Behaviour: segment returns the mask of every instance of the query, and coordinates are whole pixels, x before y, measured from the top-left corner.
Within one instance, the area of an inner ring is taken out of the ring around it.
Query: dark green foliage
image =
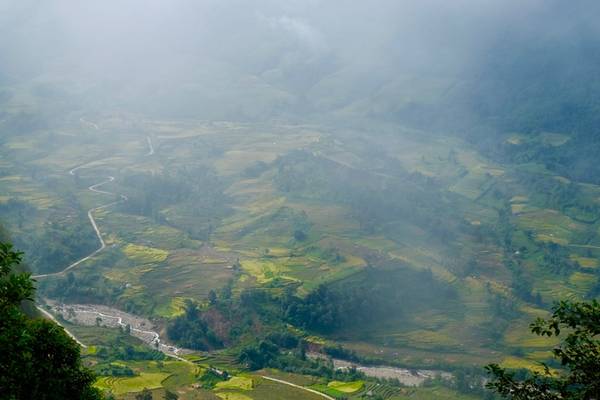
[[[208,296],[209,303],[212,305],[215,305],[217,302],[217,296],[215,291],[214,290],[210,290]]]
[[[99,245],[97,238],[89,223],[86,212],[78,208],[76,202],[72,200],[73,208],[72,212],[78,214],[70,218],[65,218],[64,211],[51,213],[42,229],[36,226],[26,226],[26,221],[33,219],[38,211],[30,203],[16,198],[12,198],[4,203],[0,203],[0,214],[9,226],[20,232],[14,244],[27,253],[26,261],[33,270],[40,273],[51,272],[62,269],[96,249]]]
[[[487,380],[480,367],[468,367],[458,368],[453,371],[453,379],[446,379],[439,376],[428,380],[424,384],[424,386],[445,386],[455,390],[461,393],[474,395],[482,399],[492,399],[497,397],[485,388],[485,384]]]
[[[28,273],[13,273],[13,268],[22,262],[22,253],[15,252],[10,244],[0,242],[0,312],[7,313],[15,311],[15,307],[18,307],[22,301],[29,300],[33,300],[33,296],[35,289],[33,285],[33,281]]]
[[[551,270],[553,273],[563,275],[569,275],[579,269],[579,265],[569,258],[570,252],[563,247],[553,242],[550,242],[542,246],[543,254],[541,265]]]
[[[100,376],[134,376],[135,372],[130,368],[124,365],[108,363],[109,364],[99,364],[94,367],[94,371]]]
[[[83,367],[81,363],[79,346],[57,325],[44,319],[30,319],[20,309],[21,303],[33,297],[34,291],[33,282],[28,273],[13,273],[14,268],[21,262],[21,254],[14,252],[9,244],[0,243],[0,350],[0,397],[4,399],[57,399],[101,399],[98,390],[92,387],[95,377],[91,371]]]
[[[216,371],[216,370],[212,368],[208,368],[200,378],[199,378],[203,388],[206,389],[213,389],[217,383],[224,381],[228,379],[228,374],[224,372],[220,373]]]
[[[328,361],[323,359],[312,359],[306,357],[306,343],[298,338],[286,332],[282,332],[269,335],[263,339],[242,348],[238,354],[238,361],[251,370],[256,370],[264,368],[275,368],[284,371],[316,376],[345,381],[350,381],[358,379],[364,379],[364,375],[353,367],[346,370],[340,370],[334,369],[332,364]],[[275,341],[279,341],[286,346],[278,345]],[[296,346],[292,346],[295,342]]]
[[[35,245],[26,247],[29,252],[31,262],[38,272],[53,272],[63,269],[70,264],[87,255],[99,247],[98,239],[93,232],[88,220],[86,213],[80,212],[78,216],[70,220],[62,222],[51,222],[45,225],[43,235],[35,241]]]
[[[307,234],[302,230],[295,230],[293,235],[295,240],[299,241],[303,241],[307,239]]]
[[[286,331],[279,332],[274,332],[269,334],[265,339],[281,348],[288,349],[296,348],[300,343],[300,339],[296,336]]]
[[[331,201],[348,206],[352,211],[352,216],[359,222],[362,229],[367,232],[374,232],[386,227],[390,228],[390,221],[405,220],[415,223],[431,231],[434,238],[443,240],[450,237],[453,228],[459,221],[448,206],[439,187],[426,177],[418,173],[408,173],[394,160],[385,158],[383,149],[379,149],[374,145],[369,145],[369,151],[376,152],[372,156],[377,158],[388,167],[389,175],[369,173],[369,171],[350,168],[313,154],[307,151],[293,151],[275,161],[277,172],[274,178],[275,186],[287,196],[297,196],[305,199]]]
[[[300,327],[326,333],[331,333],[347,327],[360,327],[368,329],[371,325],[380,324],[386,321],[402,318],[405,313],[414,311],[421,304],[443,307],[457,296],[452,289],[435,280],[430,271],[414,271],[398,268],[376,270],[372,269],[331,285],[322,285],[302,299],[288,293],[281,301],[285,319]]]
[[[135,399],[138,400],[152,400],[153,398],[152,392],[149,389],[145,388],[138,394],[136,394]]]
[[[121,338],[117,338],[117,340],[109,346],[99,346],[96,355],[99,358],[110,361],[125,360],[125,361],[132,360],[163,360],[167,357],[161,352],[144,345],[138,345],[134,346],[126,343]]]
[[[263,340],[254,345],[248,346],[242,349],[237,359],[248,368],[252,370],[257,370],[268,366],[272,366],[274,361],[279,354],[279,348],[271,342],[267,340]]]
[[[30,217],[35,214],[36,208],[26,201],[17,198],[11,197],[5,202],[0,204],[0,212],[3,216],[4,221],[9,220],[14,223],[21,230],[26,217]]]
[[[208,350],[214,348],[222,347],[222,342],[210,328],[207,323],[203,320],[202,315],[196,303],[186,299],[184,314],[174,319],[167,327],[167,333],[170,339],[177,343],[180,346],[197,350]]]
[[[92,272],[86,275],[70,273],[65,276],[58,277],[57,279],[42,282],[41,290],[48,296],[62,301],[67,300],[74,302],[111,303],[123,293],[125,289],[124,285],[116,285],[111,281],[98,272]],[[135,311],[129,309],[127,311]]]
[[[350,302],[356,298],[353,297],[345,298],[341,293],[331,290],[326,285],[322,285],[312,292],[303,300],[294,298],[290,298],[285,305],[285,315],[290,321],[299,326],[325,332],[330,332],[334,331],[342,326],[347,303],[349,307],[354,306]]]
[[[355,352],[347,349],[338,344],[334,346],[324,346],[322,349],[323,352],[331,357],[354,362],[361,362],[361,360]]]
[[[213,171],[206,167],[189,167],[166,172],[162,174],[141,174],[124,177],[124,188],[129,199],[119,206],[127,212],[150,217],[160,223],[167,222],[161,211],[167,206],[177,205],[182,213],[189,216],[187,224],[185,219],[178,221],[178,226],[186,230],[194,238],[205,240],[209,237],[212,230],[219,220],[229,213],[228,198],[224,193],[225,185]]]
[[[246,178],[256,178],[258,177],[269,168],[269,164],[266,163],[262,161],[258,161],[253,164],[249,166],[242,171],[242,176]]]
[[[555,306],[552,317],[548,320],[538,318],[531,326],[531,331],[540,336],[559,336],[563,330],[568,333],[559,346],[552,351],[555,358],[559,360],[563,369],[559,376],[552,375],[547,366],[544,374],[535,373],[523,378],[516,377],[514,373],[509,372],[494,363],[485,367],[493,377],[488,386],[504,397],[515,399],[596,399],[600,397],[600,303],[594,300],[590,302],[579,302],[563,301]]]

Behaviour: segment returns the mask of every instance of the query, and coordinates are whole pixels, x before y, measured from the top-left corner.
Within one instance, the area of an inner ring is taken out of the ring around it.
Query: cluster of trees
[[[392,221],[410,221],[428,230],[434,238],[441,240],[448,239],[460,221],[448,205],[439,186],[417,173],[410,174],[399,168],[389,171],[389,175],[350,168],[313,154],[307,151],[297,150],[280,157],[274,163],[277,172],[274,178],[275,186],[284,193],[305,198],[331,201],[349,206],[363,230],[371,232],[390,228]]]
[[[71,219],[64,221],[51,221],[44,226],[43,234],[35,242],[35,247],[30,244],[24,248],[30,253],[29,259],[38,272],[53,272],[63,269],[72,263],[96,250],[99,245],[98,240],[89,223],[86,213],[80,212],[78,215]]]
[[[430,271],[418,271],[391,265],[391,268],[369,268],[364,272],[338,282],[320,286],[305,297],[300,297],[295,294],[296,285],[287,283],[267,288],[243,290],[238,298],[231,297],[231,289],[228,284],[219,292],[210,292],[207,306],[202,310],[192,301],[186,302],[184,314],[172,320],[167,330],[170,339],[182,346],[202,350],[218,348],[224,344],[264,332],[264,326],[279,326],[284,321],[305,329],[318,332],[342,334],[352,332],[367,335],[378,327],[392,321],[397,321],[423,309],[434,308],[442,310],[453,308],[457,295],[454,289],[436,280]],[[297,344],[288,342],[289,337],[279,338],[272,336],[269,341],[280,347],[288,348]]]
[[[184,306],[184,314],[175,318],[167,327],[167,333],[168,337],[180,346],[192,349],[205,351],[211,349],[222,347],[223,343],[208,325],[208,323],[204,320],[201,312],[197,304],[191,300],[187,299]]]
[[[323,377],[336,380],[349,381],[365,378],[364,374],[353,368],[346,370],[340,370],[334,369],[330,361],[320,358],[309,358],[306,356],[307,344],[305,341],[286,331],[282,331],[269,334],[264,338],[242,348],[238,354],[238,361],[251,370],[258,370],[264,368],[275,368],[283,371]]]
[[[136,376],[135,371],[125,365],[117,363],[108,363],[104,364],[98,364],[94,366],[94,370],[98,376],[113,376],[117,377],[130,376]]]
[[[121,341],[117,341],[107,346],[98,346],[96,354],[97,357],[107,361],[113,361],[122,360],[126,361],[155,360],[155,361],[164,360],[166,356],[161,352],[157,350],[149,348],[144,345],[133,345],[125,343]]]
[[[92,386],[95,380],[94,373],[82,365],[78,344],[66,334],[61,327],[50,321],[37,318],[31,318],[24,313],[21,307],[22,303],[32,300],[34,295],[34,282],[28,273],[19,273],[15,270],[22,260],[22,254],[15,252],[9,244],[0,242],[0,397],[4,399],[21,400],[29,399],[52,400],[72,399],[91,400],[98,400],[102,398],[101,393]]]
[[[358,356],[356,352],[349,350],[338,344],[333,346],[323,346],[322,352],[333,358],[335,358],[353,362],[365,362],[365,360]]]
[[[308,329],[328,333],[333,332],[344,326],[349,319],[357,318],[357,310],[353,308],[363,300],[362,293],[359,298],[354,294],[340,292],[330,289],[327,285],[322,285],[310,293],[305,299],[289,296],[283,300],[284,314],[287,320],[298,326]],[[371,318],[375,313],[371,313]]]
[[[542,301],[540,294],[533,291],[533,279],[526,271],[522,264],[520,257],[515,257],[515,251],[514,236],[516,228],[511,221],[511,215],[512,215],[510,202],[506,200],[498,211],[498,217],[496,223],[490,232],[495,239],[496,244],[503,249],[504,254],[503,261],[506,268],[511,271],[512,277],[511,286],[515,295],[521,299],[541,305]],[[521,252],[526,252],[527,248],[523,247],[517,250]]]
[[[430,271],[415,271],[393,268],[389,270],[383,269],[370,269],[366,272],[331,285],[322,285],[303,298],[296,297],[288,290],[280,301],[284,319],[300,327],[325,333],[330,333],[353,327],[369,328],[373,325],[378,325],[388,320],[401,318],[406,312],[412,312],[417,307],[424,305],[428,307],[440,307],[457,297],[453,289],[435,280]]]
[[[76,214],[70,218],[66,218],[60,213],[52,213],[41,229],[37,227],[26,226],[26,222],[36,216],[37,209],[26,201],[14,198],[10,198],[7,202],[0,203],[0,214],[9,226],[13,226],[20,234],[15,244],[26,252],[28,265],[36,271],[41,273],[52,272],[62,269],[71,263],[95,250],[98,246],[98,242],[93,230],[89,224],[86,213],[82,210],[76,209]]]
[[[100,303],[109,304],[114,302],[125,290],[125,284],[116,285],[113,281],[103,276],[100,272],[92,272],[84,274],[69,272],[64,277],[60,277],[56,279],[43,281],[40,289],[49,297],[63,301],[68,300],[72,302],[79,302]]]
[[[153,395],[152,391],[146,388],[144,388],[141,392],[137,393],[134,398],[136,400],[152,400],[155,398]],[[161,399],[168,400],[176,400],[180,397],[177,394],[171,391],[165,389],[164,393],[164,397],[161,397]]]
[[[485,400],[493,400],[499,397],[492,392],[486,389],[485,384],[488,380],[485,373],[480,367],[473,366],[471,367],[457,368],[452,371],[453,378],[451,379],[439,376],[426,380],[423,384],[424,387],[428,387],[443,386],[455,390],[460,393],[472,395],[474,397]]]
[[[531,325],[531,332],[539,336],[556,337],[566,332],[566,336],[559,346],[552,350],[554,358],[560,362],[560,371],[556,374],[546,366],[543,373],[527,373],[523,376],[519,376],[514,372],[508,371],[496,364],[491,364],[486,367],[492,378],[486,385],[504,397],[515,400],[541,399],[546,400],[567,400],[596,399],[600,398],[600,303],[595,299],[590,302],[580,302],[562,301],[554,306],[552,317],[546,320],[539,318]]]
[[[577,133],[566,131],[560,132],[568,135],[568,140],[560,146],[553,146],[545,143],[537,137],[542,131],[538,128],[533,128],[528,132],[518,131],[530,135],[530,139],[518,144],[507,143],[503,134],[487,132],[492,139],[482,137],[477,133],[472,134],[483,153],[499,162],[506,163],[539,163],[557,174],[574,180],[598,184],[600,171],[594,161],[593,155],[599,150],[600,144],[592,131]],[[555,127],[552,131],[557,131]]]
[[[571,273],[580,269],[580,267],[578,263],[570,258],[570,253],[565,248],[554,242],[549,242],[540,246],[543,252],[543,256],[540,264],[544,267],[552,271],[553,273],[566,276],[571,274]]]
[[[518,171],[513,174],[519,183],[528,188],[535,195],[535,200],[545,207],[555,209],[564,212],[572,218],[582,223],[591,224],[600,218],[600,206],[596,201],[595,196],[586,194],[580,185],[572,181],[564,182],[553,176],[549,176],[545,174],[535,174],[524,171]]]
[[[159,174],[139,174],[126,176],[122,182],[129,200],[119,205],[123,210],[130,213],[150,217],[160,223],[176,224],[180,228],[186,230],[192,237],[202,240],[206,240],[220,219],[227,215],[230,211],[228,198],[224,193],[225,185],[215,172],[207,167],[193,167],[188,168],[181,168]],[[166,217],[162,211],[168,206],[177,205],[177,211],[179,218],[175,221]]]
[[[35,207],[28,202],[18,198],[12,197],[5,202],[0,203],[0,214],[2,214],[4,220],[14,223],[20,231],[23,227],[26,217],[30,217],[34,216],[37,211]]]

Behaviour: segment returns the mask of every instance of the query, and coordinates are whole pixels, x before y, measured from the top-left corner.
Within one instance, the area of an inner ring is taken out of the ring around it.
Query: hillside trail
[[[269,377],[270,376],[261,375],[262,378],[279,383],[307,391],[327,399],[330,400],[336,400],[336,399],[326,394],[313,389],[312,389],[299,385],[280,379]]]
[[[108,208],[128,200],[127,196],[98,189],[100,187],[114,181],[116,177],[108,176],[105,180],[88,187],[88,190],[100,194],[115,196],[119,196],[119,200],[114,201],[89,209],[87,215],[89,220],[95,232],[97,238],[100,244],[99,248],[88,255],[76,261],[60,271],[52,273],[35,275],[31,278],[38,279],[53,276],[63,275],[67,272],[75,268],[100,253],[106,248],[106,244],[95,219],[93,214],[97,211]],[[178,355],[182,349],[162,343],[158,332],[150,330],[144,330],[133,327],[119,315],[112,315],[95,310],[80,310],[78,312],[94,314],[101,318],[107,318],[116,320],[117,324],[124,328],[129,324],[131,332],[136,332],[144,335],[149,334],[152,338],[148,343],[154,346],[160,351],[170,357],[189,364],[195,365],[193,362]],[[291,382],[262,375],[262,378],[297,388],[317,395],[330,400],[334,400],[334,398],[318,391],[295,384]],[[63,328],[67,334],[83,348],[88,347],[83,343],[62,324],[50,313],[38,304],[36,304],[36,308],[44,315],[52,320]],[[150,136],[146,136],[149,150],[145,155],[150,157],[156,153]],[[70,170],[68,173],[74,177],[77,170],[85,168],[90,163],[81,165]],[[98,125],[87,121],[82,118],[81,122],[91,126],[98,131]]]
[[[97,207],[91,208],[87,213],[88,218],[95,232],[95,234],[100,244],[100,247],[88,255],[76,261],[60,271],[52,273],[33,275],[32,278],[37,279],[53,276],[63,275],[67,272],[75,268],[81,264],[95,256],[106,248],[106,244],[99,229],[93,214],[97,211],[110,207],[128,200],[127,196],[123,195],[119,195],[120,199]],[[117,194],[97,189],[99,187],[114,181],[116,179],[112,176],[109,176],[106,180],[88,187],[90,191],[102,194],[111,195],[115,195]],[[74,171],[84,167],[80,166],[69,171],[70,175],[74,175]]]
[[[113,196],[119,196],[118,200],[114,201],[89,209],[87,213],[88,218],[93,228],[100,245],[98,248],[88,255],[72,263],[60,271],[51,273],[33,275],[32,279],[42,279],[47,277],[63,275],[69,271],[75,268],[94,257],[101,252],[107,247],[105,241],[94,217],[94,213],[100,210],[106,209],[128,200],[127,196],[99,189],[101,187],[115,180],[114,176],[109,176],[104,180],[88,187],[88,190],[99,194]],[[148,342],[161,351],[170,356],[181,361],[191,362],[177,355],[182,349],[161,343],[159,332],[148,330],[144,330],[132,327],[131,331],[145,335],[149,335],[153,338]],[[74,339],[83,348],[88,347],[78,339],[50,313],[38,304],[36,304],[36,308],[44,315],[63,327],[68,335]],[[128,325],[127,321],[123,321],[123,317],[115,315],[111,315],[93,310],[82,310],[79,312],[91,313],[104,318],[115,319],[118,325],[124,328]],[[149,149],[145,156],[151,156],[155,154],[151,138],[146,136]],[[68,175],[75,176],[76,171],[87,167],[90,163],[86,163],[70,170]],[[98,130],[98,125],[81,118],[81,122]]]

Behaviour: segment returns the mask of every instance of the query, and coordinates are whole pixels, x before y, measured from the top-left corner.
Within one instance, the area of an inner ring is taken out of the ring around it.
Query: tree
[[[307,239],[307,235],[304,231],[300,230],[295,230],[293,235],[295,240],[299,241],[303,241]]]
[[[540,336],[559,336],[562,330],[567,330],[567,335],[560,345],[552,351],[555,358],[559,360],[565,370],[553,374],[548,367],[544,364],[545,373],[536,373],[524,379],[516,379],[514,374],[507,371],[496,364],[491,364],[485,367],[494,378],[486,385],[504,397],[517,400],[526,399],[560,400],[579,399],[600,399],[600,303],[596,300],[589,302],[580,302],[562,301],[554,307],[552,317],[548,320],[538,318],[530,327],[532,332]]]
[[[212,305],[215,305],[217,302],[217,296],[215,291],[214,290],[210,290],[208,296],[209,303]]]
[[[166,390],[165,395],[165,400],[177,400],[179,398],[177,394],[168,390]]]
[[[75,399],[94,400],[103,398],[98,390],[92,386],[96,376],[81,364],[80,351],[78,344],[66,334],[62,328],[53,322],[37,318],[29,318],[22,310],[22,303],[33,299],[35,288],[29,273],[18,273],[14,271],[22,261],[22,253],[15,252],[10,244],[0,242],[0,398],[13,400],[28,399],[53,400],[64,399]]]
[[[135,399],[138,400],[152,400],[153,398],[152,392],[149,389],[145,388],[140,393],[135,396]]]

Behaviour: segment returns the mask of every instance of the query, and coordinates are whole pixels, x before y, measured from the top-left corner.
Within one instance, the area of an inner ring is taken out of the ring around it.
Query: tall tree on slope
[[[22,310],[22,303],[32,299],[35,291],[34,282],[28,273],[19,273],[14,270],[22,262],[22,254],[13,250],[12,245],[0,241],[0,398],[13,400],[30,399],[46,400],[71,399],[93,400],[102,399],[100,392],[92,386],[95,379],[95,375],[81,364],[79,345],[66,334],[60,326],[48,320],[28,317]]]

